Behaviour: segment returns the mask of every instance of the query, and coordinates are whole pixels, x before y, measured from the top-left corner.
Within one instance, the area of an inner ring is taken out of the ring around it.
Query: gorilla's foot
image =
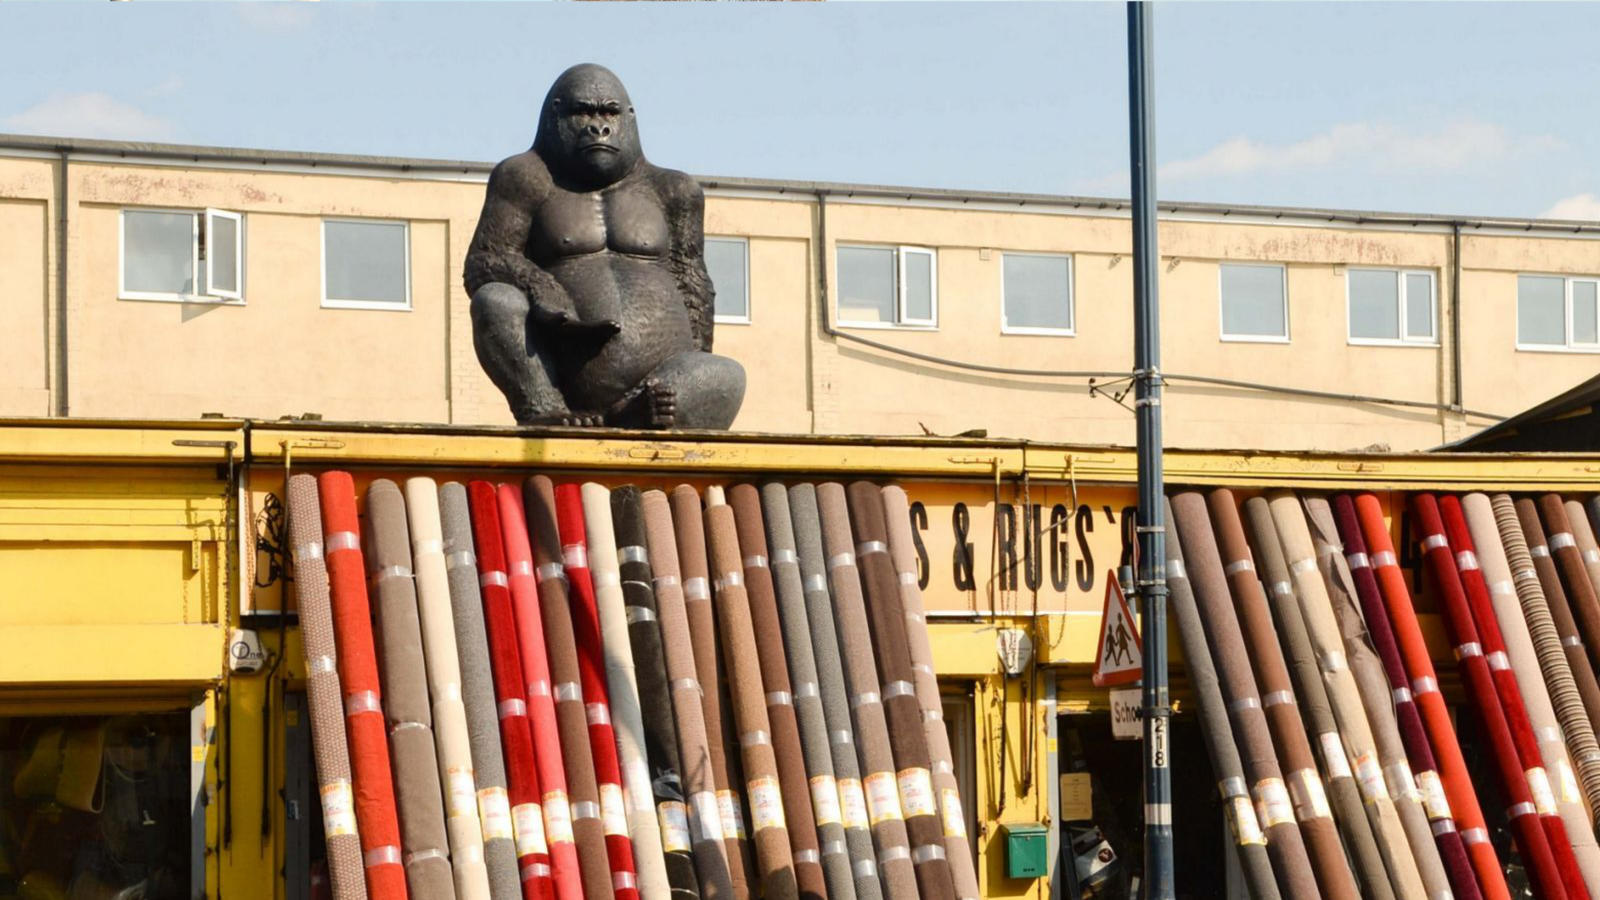
[[[606,418],[607,424],[619,427],[661,429],[672,428],[677,420],[678,394],[676,387],[666,379],[650,377],[624,400]]]

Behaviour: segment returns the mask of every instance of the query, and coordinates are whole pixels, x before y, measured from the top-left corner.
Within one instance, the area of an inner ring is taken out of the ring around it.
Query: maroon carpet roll
[[[1558,494],[1550,493],[1540,497],[1538,503],[1546,532],[1548,547],[1560,573],[1569,603],[1588,648],[1600,648],[1600,603],[1575,540],[1563,498]]]

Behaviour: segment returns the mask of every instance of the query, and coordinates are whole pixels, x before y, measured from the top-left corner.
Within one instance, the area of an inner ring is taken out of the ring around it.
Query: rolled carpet
[[[925,734],[928,742],[949,864],[958,900],[976,900],[980,896],[977,875],[958,787],[954,773],[949,737],[943,718],[943,705],[936,676],[922,593],[920,589],[908,498],[902,488],[891,484],[882,489],[890,552],[900,583],[900,590],[913,667],[916,673],[917,696],[923,712]]]
[[[329,471],[318,480],[340,683],[343,693],[356,818],[369,897],[375,900],[404,900],[408,895],[400,845],[400,835],[389,753],[363,556],[360,543],[353,481],[347,472]]]
[[[566,788],[570,803],[572,830],[582,877],[583,891],[588,900],[609,900],[614,897],[613,866],[601,812],[600,797],[581,682],[580,667],[568,581],[562,562],[561,536],[558,529],[554,486],[546,476],[532,476],[524,481],[522,500],[537,586],[544,641],[562,760],[565,764]]]
[[[1202,734],[1213,771],[1218,779],[1218,790],[1248,892],[1252,900],[1280,900],[1282,895],[1274,878],[1264,834],[1251,801],[1238,748],[1233,737],[1228,712],[1185,563],[1181,529],[1175,525],[1167,549],[1166,577],[1171,599],[1171,611],[1183,651],[1189,678],[1195,692]],[[1168,499],[1166,522],[1178,522]]]
[[[672,900],[693,900],[698,897],[693,835],[681,775],[681,758],[673,712],[673,699],[666,672],[663,640],[639,489],[630,485],[609,492],[610,513],[613,521],[627,643],[634,663],[646,773],[647,798],[657,819],[664,862]],[[709,797],[714,806],[714,789]]]
[[[1535,893],[1542,900],[1558,900],[1569,895],[1530,791],[1527,776],[1493,678],[1445,530],[1436,498],[1429,493],[1412,494],[1410,501],[1425,562],[1435,579],[1440,609],[1467,695],[1477,710],[1488,739],[1503,795],[1509,802],[1506,814]]]
[[[457,482],[442,484],[438,496],[452,618],[461,666],[462,691],[490,892],[494,900],[513,900],[522,894],[504,755],[501,748],[491,651],[485,625],[467,489]],[[524,753],[518,764],[531,780],[533,769],[531,738],[523,721]],[[549,900],[552,894],[547,876],[540,891],[531,885],[525,900]],[[520,686],[520,659],[511,668],[510,684]],[[536,784],[530,783],[525,799],[537,798]],[[542,862],[548,866],[548,854]]]
[[[757,863],[761,876],[761,897],[776,900],[791,900],[800,896],[779,779],[779,768],[771,738],[772,727],[763,690],[754,623],[746,590],[740,544],[733,510],[727,505],[721,488],[708,487],[705,518],[719,634],[729,676],[728,681],[742,757]]]
[[[1573,853],[1590,895],[1600,892],[1600,853],[1550,697],[1529,628],[1520,605],[1490,499],[1479,492],[1463,496],[1461,504],[1476,553],[1476,560],[1458,558],[1458,566],[1476,562],[1487,585],[1510,665],[1531,724],[1545,768],[1552,781],[1557,808],[1572,844]]]
[[[784,648],[790,671],[794,712],[796,716],[827,891],[833,900],[856,900],[849,850],[846,845],[839,800],[811,638],[787,492],[783,484],[771,482],[761,487],[761,504],[773,584],[776,591]]]
[[[691,487],[681,484],[669,495],[687,619],[689,623],[697,682],[703,692],[704,723],[730,877],[735,895],[742,899],[753,895],[749,880],[758,877],[740,800],[736,742],[737,729],[728,726],[732,705],[726,701],[726,677],[711,596],[705,526],[699,494]],[[679,723],[680,733],[688,727],[681,719]]]
[[[803,484],[788,488],[789,506],[795,534],[798,563],[802,581],[810,637],[839,801],[841,825],[850,856],[856,900],[882,900],[884,890],[879,879],[870,821],[867,815],[858,759],[831,595],[828,584],[815,486]],[[905,872],[910,888],[914,891],[913,874]]]
[[[1545,596],[1511,499],[1507,494],[1496,494],[1491,502],[1503,547],[1551,700],[1590,810],[1600,809],[1600,745],[1583,701],[1585,690],[1600,692],[1586,658],[1581,660],[1581,670],[1571,664]],[[1586,561],[1593,555],[1600,557],[1600,548],[1595,547],[1593,533],[1568,504],[1568,511],[1573,520],[1574,532]],[[1580,687],[1580,678],[1588,683]]]
[[[817,485],[816,497],[838,641],[855,734],[867,818],[877,850],[879,870],[885,895],[891,900],[915,900],[918,896],[918,885],[896,781],[890,736],[879,688],[878,668],[852,538],[845,488],[835,482]],[[848,806],[853,799],[841,792],[841,803]]]
[[[532,764],[525,793],[519,793],[521,764],[512,767],[513,819],[524,880],[547,880],[557,900],[579,900],[587,894],[575,835],[557,717],[552,691],[542,612],[522,497],[514,484],[472,483],[475,513],[481,485],[489,494],[485,507],[499,510],[487,532],[479,531],[479,548],[486,608],[491,597],[505,597],[506,608],[514,613],[512,627],[520,670],[515,694],[506,694],[499,708],[502,734],[525,729],[529,737]],[[491,640],[495,637],[496,623],[489,621]]]
[[[1530,498],[1515,500],[1513,507],[1532,562],[1535,574],[1557,632],[1591,724],[1600,722],[1600,684],[1574,617],[1558,570],[1550,552],[1536,506]]]
[[[1280,891],[1286,897],[1309,898],[1322,896],[1283,780],[1261,705],[1244,640],[1231,601],[1227,577],[1212,529],[1205,498],[1198,492],[1185,490],[1170,500],[1182,543],[1184,565],[1198,605],[1234,735],[1267,840],[1267,848]]]
[[[1255,672],[1262,710],[1280,762],[1298,823],[1323,897],[1353,900],[1361,895],[1347,860],[1290,681],[1261,582],[1253,562],[1233,493],[1222,487],[1207,494],[1207,503],[1241,632]]]
[[[724,840],[720,813],[717,806],[717,790],[690,626],[682,588],[682,577],[669,502],[662,491],[652,490],[639,495],[651,568],[665,676],[671,692],[671,703],[683,789],[687,802],[694,862],[699,878],[699,889],[705,900],[731,900],[735,893],[729,869],[729,848]]]
[[[579,488],[587,546],[591,551],[588,560],[597,612],[603,664],[615,749],[621,769],[624,809],[640,894],[649,897],[665,897],[671,893],[645,746],[644,725],[618,560],[609,489],[596,483],[586,483]]]
[[[1298,498],[1285,490],[1267,493],[1268,504],[1295,586],[1308,633],[1315,647],[1330,701],[1380,849],[1397,895],[1405,898],[1434,896],[1426,889],[1407,834],[1387,785],[1379,751],[1356,678],[1348,661],[1347,650],[1326,582],[1321,575],[1315,546]]]
[[[1546,533],[1549,549],[1562,578],[1569,603],[1587,647],[1600,648],[1600,602],[1594,582],[1590,578],[1590,572],[1578,549],[1563,498],[1558,494],[1551,493],[1540,496],[1538,504]]]
[[[291,476],[287,482],[288,520],[294,563],[294,589],[303,638],[309,710],[331,893],[334,900],[365,900],[367,895],[351,778],[351,768],[345,730],[328,572],[326,568],[319,496],[315,477],[305,473]]]
[[[1509,900],[1510,895],[1499,860],[1490,840],[1476,792],[1467,770],[1451,716],[1440,692],[1436,675],[1411,599],[1405,573],[1400,569],[1382,507],[1376,496],[1365,493],[1353,498],[1356,512],[1402,660],[1415,703],[1429,737],[1444,790],[1480,888],[1487,900]]]
[[[368,574],[375,588],[380,670],[385,690],[384,704],[389,730],[405,868],[411,895],[449,900],[455,895],[424,661],[420,623],[403,497],[395,482],[378,478],[367,490],[367,518],[371,553],[367,556]]]
[[[406,480],[404,491],[428,689],[431,701],[439,774],[444,792],[447,837],[457,897],[461,900],[489,900],[490,896],[481,825],[477,810],[477,790],[462,692],[461,668],[456,643],[436,484],[431,478],[417,477]]]

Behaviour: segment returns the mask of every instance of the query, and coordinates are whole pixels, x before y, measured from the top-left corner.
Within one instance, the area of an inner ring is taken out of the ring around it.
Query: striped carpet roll
[[[422,638],[403,497],[397,485],[386,478],[373,481],[367,492],[367,521],[370,551],[366,561],[376,596],[375,621],[379,631],[379,660],[384,689],[384,707],[388,724],[407,881],[412,896],[453,899],[454,887],[423,652]]]
[[[730,900],[736,894],[729,869],[729,847],[724,841],[716,796],[717,788],[692,637],[682,586],[683,582],[669,503],[664,492],[653,490],[639,496],[652,574],[664,670],[670,692],[682,782],[693,845],[693,856],[702,896],[707,900]],[[627,488],[612,495],[626,497]],[[628,521],[628,516],[619,516],[619,525]]]
[[[1242,636],[1255,670],[1262,710],[1275,747],[1302,836],[1323,898],[1353,900],[1361,896],[1344,851],[1291,684],[1261,582],[1253,563],[1234,495],[1221,487],[1207,494],[1207,503]]]
[[[933,666],[933,656],[917,569],[917,561],[911,525],[909,501],[903,488],[891,485],[882,489],[890,552],[897,572],[913,667],[916,672],[917,696],[923,711],[925,733],[932,761],[934,785],[937,792],[947,854],[957,895],[960,900],[976,900],[980,896],[976,870],[954,770],[948,732],[943,719],[943,704]]]
[[[352,788],[350,759],[346,741],[328,572],[325,562],[320,503],[315,477],[308,474],[291,475],[287,483],[288,521],[294,558],[294,590],[302,630],[315,764],[321,807],[332,900],[364,900],[367,896]]]
[[[1279,887],[1285,897],[1312,898],[1321,896],[1306,848],[1295,819],[1292,801],[1285,787],[1250,666],[1250,659],[1230,598],[1227,576],[1210,522],[1205,499],[1199,492],[1185,491],[1170,498],[1182,542],[1185,568],[1200,610],[1213,665],[1216,670],[1259,819],[1266,832],[1269,852]]]
[[[646,775],[651,814],[658,817],[658,831],[672,900],[694,900],[699,896],[694,855],[694,841],[681,775],[681,762],[666,664],[640,494],[636,487],[625,486],[609,492],[624,610],[625,637],[634,663],[645,760],[649,767]]]
[[[1504,798],[1510,802],[1506,814],[1536,895],[1543,900],[1556,900],[1567,896],[1565,883],[1542,825],[1512,731],[1499,697],[1499,691],[1491,673],[1444,526],[1435,496],[1420,492],[1409,498],[1424,559],[1435,580],[1439,606],[1468,697],[1474,704],[1491,747]]]
[[[1266,495],[1282,548],[1289,567],[1309,635],[1316,650],[1331,705],[1368,812],[1370,822],[1397,895],[1407,898],[1430,897],[1386,781],[1376,742],[1347,653],[1329,592],[1318,565],[1316,550],[1297,496],[1285,491],[1273,491]]]
[[[1392,700],[1393,716],[1427,821],[1431,827],[1439,858],[1444,865],[1457,900],[1479,900],[1482,895],[1453,816],[1427,735],[1407,680],[1405,670],[1352,502],[1347,495],[1333,498],[1331,513],[1338,530],[1334,537],[1342,543],[1342,550],[1371,642],[1380,662]],[[1327,528],[1328,502],[1317,499],[1318,508],[1311,516],[1314,529]],[[1399,772],[1391,781],[1399,781]],[[1310,510],[1313,500],[1307,499]]]
[[[1438,507],[1450,549],[1455,555],[1461,583],[1477,629],[1482,651],[1495,684],[1500,702],[1542,826],[1569,897],[1575,900],[1588,894],[1577,864],[1570,837],[1560,816],[1549,775],[1545,769],[1534,730],[1516,683],[1486,584],[1458,499],[1450,494],[1438,499]]]
[[[1548,548],[1559,572],[1566,591],[1567,600],[1588,648],[1600,648],[1600,602],[1597,598],[1595,584],[1589,579],[1589,571],[1576,544],[1563,499],[1557,494],[1547,494],[1539,498],[1538,505],[1545,528]]]
[[[763,690],[754,623],[744,581],[743,562],[734,513],[726,503],[721,488],[707,488],[705,517],[717,619],[746,781],[746,795],[762,888],[758,895],[775,900],[793,900],[800,896],[787,824],[766,699]]]
[[[554,486],[546,476],[532,476],[523,483],[523,503],[538,593],[561,755],[564,764],[573,835],[582,876],[583,891],[588,900],[608,900],[614,896],[614,867],[601,814],[600,796],[582,687],[579,658],[568,579],[563,568],[561,538],[558,527]]]
[[[878,670],[850,526],[845,489],[835,482],[816,486],[816,497],[846,691],[851,710],[867,818],[873,834],[884,893],[888,900],[916,900],[918,896],[917,876],[911,858],[910,842],[900,802],[889,732],[879,686]],[[853,798],[841,793],[841,804],[850,804]]]
[[[744,587],[753,627],[757,660],[765,693],[768,721],[798,889],[805,900],[821,900],[827,896],[827,880],[822,865],[808,778],[793,697],[793,689],[783,644],[783,626],[778,609],[758,491],[753,485],[739,484],[727,490],[728,506],[733,510],[739,551],[743,566]]]
[[[400,846],[400,835],[389,753],[363,556],[360,543],[353,482],[348,472],[324,472],[319,481],[326,564],[329,577],[339,676],[343,695],[356,816],[369,897],[375,900],[402,900],[408,896]]]
[[[860,770],[831,596],[828,583],[815,486],[803,484],[788,488],[788,500],[794,529],[812,650],[829,743],[829,750],[838,792],[841,824],[850,855],[856,900],[883,900],[883,887],[879,879],[871,829],[861,785]],[[906,870],[907,886],[914,892],[914,875]]]
[[[1530,498],[1516,499],[1513,505],[1539,584],[1560,639],[1591,724],[1600,722],[1600,675],[1595,671],[1571,608],[1558,570],[1550,552],[1536,506]]]
[[[523,894],[520,884],[504,757],[500,743],[500,731],[489,643],[485,626],[467,491],[463,485],[451,481],[441,486],[438,493],[452,619],[461,667],[462,690],[486,868],[492,900],[514,900]],[[525,755],[520,764],[530,776],[533,771],[531,741],[524,722]],[[525,900],[550,900],[549,881],[544,879],[544,892],[529,889]],[[512,669],[511,684],[520,684],[520,659]],[[535,786],[529,785],[528,797],[536,797]]]
[[[955,887],[944,844],[944,833],[932,780],[932,762],[923,725],[921,705],[917,698],[904,610],[899,591],[899,580],[887,547],[888,532],[883,513],[881,487],[868,481],[857,481],[847,489],[858,567],[866,597],[885,713],[896,767],[899,793],[922,900],[955,900]]]
[[[1417,708],[1429,738],[1445,793],[1481,891],[1488,900],[1509,900],[1510,894],[1497,855],[1489,838],[1477,794],[1471,782],[1451,716],[1438,687],[1436,674],[1413,606],[1405,573],[1400,569],[1381,504],[1373,494],[1359,494],[1353,499],[1364,539]]]
[[[703,693],[704,724],[733,891],[740,900],[754,895],[750,881],[758,877],[740,798],[742,779],[738,764],[737,729],[730,726],[732,706],[728,700],[726,677],[710,590],[709,559],[706,549],[706,531],[699,494],[691,487],[680,484],[669,496],[687,617],[691,635],[697,681]],[[680,720],[680,730],[687,726]]]
[[[645,745],[643,717],[629,632],[629,616],[623,596],[609,489],[596,483],[585,483],[579,490],[601,642],[601,652],[615,749],[621,769],[624,809],[640,894],[649,897],[668,897],[671,892]]]
[[[493,535],[480,534],[479,549],[485,599],[497,594],[505,596],[514,615],[514,633],[521,674],[514,699],[501,701],[501,731],[527,729],[533,764],[527,794],[517,796],[517,768],[512,768],[513,825],[522,859],[523,880],[547,881],[557,900],[578,900],[586,895],[574,831],[558,722],[552,693],[544,624],[522,496],[515,485],[503,483],[491,489],[489,500],[498,511],[497,520],[489,522]],[[479,482],[473,482],[473,500],[477,507]],[[496,626],[490,621],[491,639]]]
[[[786,487],[771,481],[761,487],[761,504],[785,652],[792,680],[794,714],[797,719],[826,888],[832,900],[856,900],[849,852],[846,844],[824,710],[822,703]]]
[[[1520,607],[1509,564],[1502,545],[1491,501],[1481,493],[1466,494],[1461,503],[1482,575],[1487,585],[1510,664],[1534,732],[1543,764],[1551,780],[1558,811],[1572,843],[1574,855],[1589,893],[1594,894],[1600,886],[1600,853],[1545,681],[1527,622]]]
[[[1395,895],[1339,735],[1323,681],[1266,499],[1254,496],[1245,502],[1244,511],[1261,579],[1266,585],[1281,644],[1295,688],[1297,703],[1309,725],[1314,745],[1320,756],[1330,804],[1365,898],[1394,900]]]
[[[462,692],[461,666],[456,644],[436,484],[431,478],[417,477],[406,480],[404,491],[428,688],[431,701],[439,774],[444,790],[446,826],[456,893],[459,900],[489,900],[490,894],[481,826],[477,810],[477,790]]]
[[[1249,794],[1243,766],[1231,729],[1228,712],[1185,563],[1181,529],[1168,499],[1166,521],[1175,524],[1167,544],[1166,578],[1170,592],[1173,621],[1184,652],[1189,680],[1196,695],[1202,734],[1213,771],[1218,779],[1218,790],[1249,895],[1254,900],[1280,900],[1282,895],[1274,878],[1265,838]]]

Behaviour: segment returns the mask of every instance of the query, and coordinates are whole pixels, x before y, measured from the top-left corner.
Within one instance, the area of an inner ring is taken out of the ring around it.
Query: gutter
[[[59,417],[69,416],[68,311],[69,262],[68,256],[69,222],[69,182],[70,148],[60,147],[58,151],[58,178],[55,200],[57,216],[56,233],[56,289],[54,345],[51,349],[54,359],[52,401],[52,414]]]

